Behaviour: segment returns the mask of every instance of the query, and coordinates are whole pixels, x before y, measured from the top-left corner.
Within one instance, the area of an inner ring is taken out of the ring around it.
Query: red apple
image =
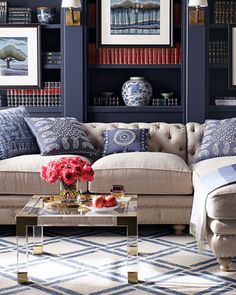
[[[94,198],[93,197],[92,203],[93,207],[99,208],[103,208],[105,204],[105,197],[103,195],[99,195],[101,196],[98,196]]]
[[[106,197],[105,200],[105,207],[112,207],[117,205],[117,199],[112,195],[110,195]]]

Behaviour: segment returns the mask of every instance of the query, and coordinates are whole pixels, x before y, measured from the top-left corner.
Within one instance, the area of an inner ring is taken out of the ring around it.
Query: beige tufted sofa
[[[120,128],[149,128],[149,153],[129,153],[115,154],[100,158],[92,164],[95,171],[95,180],[91,183],[82,183],[82,190],[97,193],[108,193],[112,184],[123,184],[127,193],[138,193],[138,218],[140,224],[173,224],[177,234],[181,234],[185,224],[189,225],[194,188],[197,178],[215,168],[229,164],[236,163],[236,157],[217,158],[203,161],[192,165],[195,153],[201,142],[202,134],[202,125],[195,123],[189,123],[185,126],[181,124],[153,123],[134,123],[130,124],[120,123],[85,123],[84,127],[91,141],[98,151],[102,151],[103,145],[102,132],[107,129]],[[45,157],[38,155],[24,155],[0,161],[0,224],[14,224],[16,214],[25,204],[32,194],[49,194],[58,192],[58,184],[47,184],[40,179],[40,167],[58,156]],[[236,256],[236,215],[235,211],[236,205],[236,183],[217,190],[210,194],[207,201],[208,227],[208,241],[222,268],[227,269],[232,257]]]

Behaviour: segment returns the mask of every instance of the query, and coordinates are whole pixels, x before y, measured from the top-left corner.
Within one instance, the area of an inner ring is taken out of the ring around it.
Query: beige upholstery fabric
[[[127,193],[149,194],[191,194],[192,192],[191,171],[183,160],[179,157],[173,154],[148,152],[144,153],[135,152],[137,153],[125,153],[109,155],[96,161],[92,166],[95,172],[94,182],[89,184],[89,191],[100,193],[109,192],[112,184],[123,184]]]
[[[226,257],[235,257],[236,255],[236,235],[219,235],[212,233],[212,232],[208,226],[207,231],[207,238],[209,245],[215,256],[223,258]]]
[[[186,130],[184,125],[180,124],[154,123],[132,123],[128,124],[124,123],[88,123],[84,124],[85,130],[96,149],[100,151],[102,150],[103,144],[102,132],[107,129],[122,128],[134,129],[135,128],[145,128],[149,129],[149,150],[153,152],[160,152],[171,153],[180,157],[186,160]]]
[[[41,166],[47,164],[51,160],[56,159],[62,156],[43,156],[36,154],[34,155],[24,155],[3,160],[0,161],[0,193],[3,194],[54,194],[59,192],[59,185],[57,181],[55,184],[49,184],[41,179],[40,174]],[[81,183],[81,188],[83,191],[87,191],[87,183]],[[87,158],[80,157],[88,161],[90,161]]]
[[[192,195],[138,195],[138,209],[139,207],[138,216],[138,223],[143,224],[189,224],[191,212],[192,202]]]
[[[210,218],[217,219],[224,219],[228,220],[231,219],[236,219],[236,215],[235,211],[236,205],[236,184],[231,184],[218,189],[213,192],[208,196],[206,205],[207,213]],[[197,179],[201,176],[215,169],[232,164],[236,163],[236,156],[232,157],[222,157],[205,160],[193,165],[193,186],[195,186]]]
[[[186,123],[187,141],[187,162],[190,166],[193,163],[195,155],[197,150],[201,144],[203,133],[203,125],[196,123],[188,123],[187,125]]]
[[[16,222],[15,218],[17,213],[22,209],[29,200],[31,197],[32,196],[20,195],[1,195],[0,198],[0,224],[15,224]]]
[[[236,218],[235,216],[235,220],[220,220],[208,219],[208,225],[213,233],[219,235],[236,235]]]

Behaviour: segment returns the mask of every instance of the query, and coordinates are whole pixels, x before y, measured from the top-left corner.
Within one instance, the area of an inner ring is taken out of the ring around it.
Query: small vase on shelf
[[[143,106],[150,105],[153,92],[151,84],[147,81],[146,81],[144,77],[130,77],[130,80],[126,81],[123,86],[122,89],[122,97],[125,103],[125,105],[130,106]]]

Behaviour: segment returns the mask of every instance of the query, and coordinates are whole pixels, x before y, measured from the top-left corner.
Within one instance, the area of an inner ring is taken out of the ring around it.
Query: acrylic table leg
[[[131,218],[131,216],[128,220],[127,235],[127,258],[128,278],[128,283],[132,283],[134,284],[138,283],[138,235],[137,218],[135,217]]]
[[[127,243],[128,249],[127,248],[128,254],[127,261],[128,275],[128,282],[131,283],[138,283],[138,241],[137,236],[128,236],[128,245]]]
[[[29,283],[28,282],[28,237],[27,228],[26,231],[26,235],[24,236],[17,236],[17,279],[18,283],[23,284]]]
[[[33,226],[33,254],[36,255],[41,255],[43,252],[43,227],[41,226]]]

